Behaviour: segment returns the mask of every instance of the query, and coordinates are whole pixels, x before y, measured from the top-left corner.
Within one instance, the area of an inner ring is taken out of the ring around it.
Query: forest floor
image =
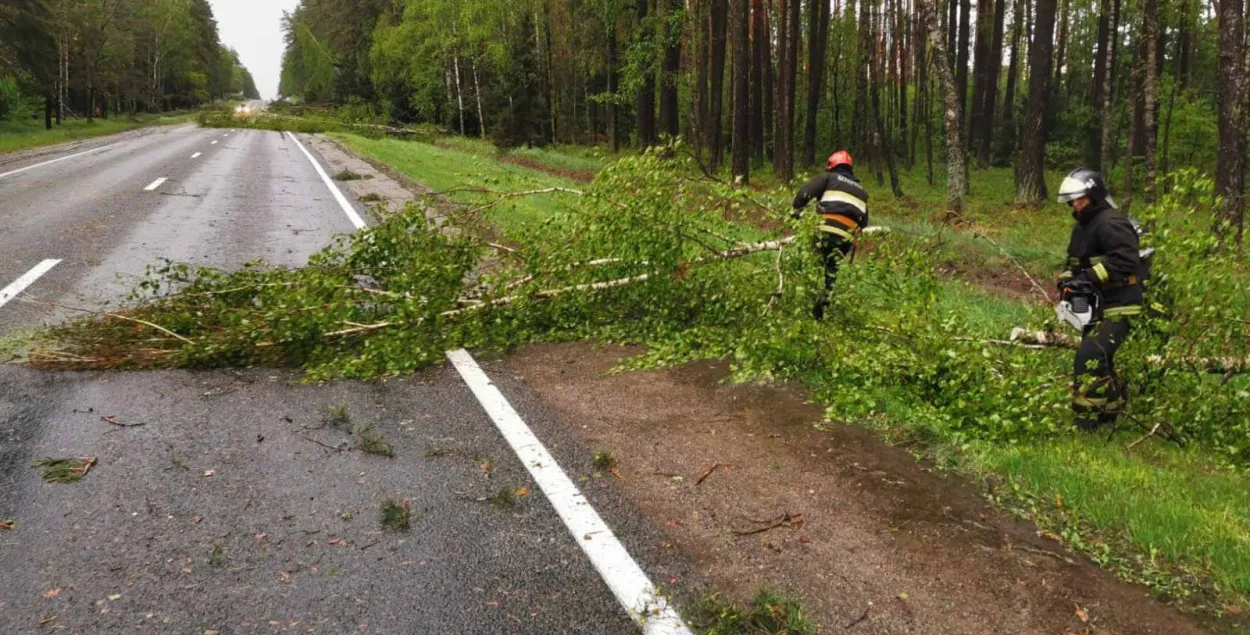
[[[531,383],[549,405],[586,425],[570,432],[585,444],[607,446],[621,461],[621,486],[695,558],[717,586],[742,600],[769,583],[800,597],[826,627],[859,628],[866,632],[1029,632],[1166,633],[1199,632],[1194,624],[1162,607],[1151,595],[1196,614],[1212,632],[1244,633],[1250,601],[1250,492],[1243,475],[1226,470],[1200,451],[1151,442],[1127,448],[1138,435],[1103,439],[1066,437],[1001,446],[921,437],[893,412],[888,393],[882,392],[881,417],[862,428],[827,422],[823,410],[784,388],[726,387],[724,363],[713,361],[640,375],[609,373],[622,354],[573,344],[526,348],[503,361]],[[918,172],[903,176],[904,197],[896,200],[885,187],[874,188],[873,224],[940,239],[934,265],[949,278],[942,303],[958,304],[987,337],[1002,337],[1042,302],[1067,238],[1068,212],[1053,205],[1034,210],[1011,205],[1010,170],[979,171],[965,219],[951,226],[938,218],[943,194]],[[480,207],[507,192],[580,187],[584,175],[612,157],[586,149],[499,151],[482,142],[451,139],[432,144],[332,134],[337,143],[464,208]],[[555,212],[575,210],[576,198],[554,193],[511,199],[490,209],[489,221],[506,237]],[[791,520],[760,534],[737,535],[754,520]]]

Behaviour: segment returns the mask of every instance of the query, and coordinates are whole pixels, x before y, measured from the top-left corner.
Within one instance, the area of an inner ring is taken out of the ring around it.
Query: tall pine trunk
[[[969,51],[970,41],[971,0],[958,0],[960,10],[955,75],[957,91],[962,113],[968,113],[967,105]]]
[[[813,165],[816,161],[816,147],[817,119],[824,75],[826,51],[830,18],[830,5],[828,0],[809,1],[809,28],[807,100],[807,108],[805,113],[803,165]]]
[[[1246,145],[1243,114],[1245,85],[1243,15],[1243,0],[1218,0],[1219,56],[1218,104],[1220,137],[1217,159],[1216,192],[1223,200],[1217,217],[1216,232],[1223,241],[1233,240],[1240,246],[1244,230],[1244,177]]]
[[[1045,119],[1052,59],[1056,7],[1055,0],[1037,0],[1029,64],[1030,69],[1028,103],[1022,128],[1022,145],[1019,158],[1016,162],[1016,202],[1026,204],[1037,204],[1047,197],[1047,188],[1044,171],[1045,137]]]
[[[1159,71],[1157,63],[1147,63],[1143,85],[1143,101],[1145,136],[1145,199],[1147,204],[1151,204],[1155,201],[1156,189],[1156,149],[1157,132],[1156,89]],[[1157,59],[1156,50],[1159,46],[1158,30],[1158,0],[1145,0],[1143,15],[1143,37],[1147,46],[1146,59],[1152,62]]]
[[[748,48],[749,42],[750,0],[734,0],[733,12],[734,16],[733,67],[733,82],[732,163],[733,175],[745,185],[749,182],[750,147],[750,138],[749,81],[750,77]]]
[[[884,72],[882,55],[879,53],[874,55],[869,71],[871,76],[871,87],[873,118],[875,122],[877,145],[885,158],[890,179],[891,189],[896,198],[900,198],[904,195],[900,187],[895,158],[893,153],[889,127],[887,123],[887,117],[883,111],[881,101],[881,96]]]
[[[1112,6],[1112,0],[1100,0],[1100,16],[1098,20],[1094,76],[1090,86],[1090,104],[1100,111],[1102,106],[1104,86],[1109,70],[1108,63],[1108,51],[1112,43],[1110,29]],[[1086,145],[1085,164],[1091,169],[1101,171],[1103,167],[1101,161],[1102,147],[1102,136],[1100,132],[1099,117],[1091,116],[1085,128]]]
[[[750,76],[749,133],[752,154],[758,162],[764,159],[765,140],[764,109],[765,75],[763,66],[770,40],[767,30],[764,12],[764,4],[762,0],[751,0],[750,7],[752,21],[751,28],[751,40],[752,54]]]
[[[709,75],[709,104],[708,117],[704,134],[709,152],[709,165],[714,169],[719,167],[723,158],[722,130],[724,95],[724,79],[728,9],[728,0],[711,0],[711,26]]]
[[[992,26],[994,0],[978,0],[973,68],[973,89],[968,140],[968,146],[971,151],[979,146],[979,140],[984,132],[985,114],[985,95],[989,81],[987,74],[990,66],[989,58],[991,54]]]
[[[966,190],[967,173],[966,154],[963,147],[963,134],[961,129],[963,120],[962,108],[958,98],[956,83],[948,63],[949,57],[943,46],[943,38],[938,26],[934,7],[930,4],[932,0],[917,0],[917,9],[925,23],[933,54],[933,65],[939,79],[945,111],[947,162],[947,192],[946,215],[952,218],[962,216],[963,210],[963,198]]]
[[[1002,109],[1003,115],[1002,129],[1003,133],[1000,148],[998,152],[998,161],[1006,163],[1016,148],[1017,137],[1016,124],[1017,105],[1016,98],[1021,52],[1021,46],[1024,23],[1024,14],[1023,10],[1026,0],[1016,0],[1013,12],[1013,32],[1010,59]]]
[[[1113,117],[1113,100],[1116,56],[1119,49],[1117,36],[1121,4],[1121,0],[1111,0],[1112,12],[1110,18],[1110,26],[1106,46],[1107,51],[1106,70],[1103,80],[1103,88],[1101,108],[1101,156],[1099,162],[1101,170],[1109,171],[1112,165],[1114,146]]]
[[[988,166],[991,160],[991,153],[994,136],[994,129],[1002,55],[1002,43],[1004,34],[1005,7],[1008,0],[995,0],[994,23],[988,63],[985,69],[985,91],[983,95],[981,131],[978,161],[982,167]]]
[[[645,73],[643,80],[643,84],[638,93],[636,101],[637,134],[639,145],[643,147],[653,145],[656,140],[655,99],[655,77],[650,73]],[[651,33],[647,20],[650,0],[637,0],[637,17],[639,25],[639,37],[645,39],[654,39],[656,34]]]
[[[664,35],[664,55],[662,64],[660,84],[660,127],[662,132],[672,137],[676,137],[680,134],[679,121],[678,85],[680,69],[680,51],[681,41],[678,28],[666,21]],[[677,12],[682,10],[681,0],[667,0],[666,17],[671,17]]]

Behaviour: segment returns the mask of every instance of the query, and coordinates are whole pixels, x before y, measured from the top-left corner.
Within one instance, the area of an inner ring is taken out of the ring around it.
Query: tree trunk
[[[1020,156],[1016,163],[1016,202],[1026,204],[1037,204],[1047,197],[1047,189],[1044,171],[1045,137],[1045,119],[1053,49],[1053,34],[1055,23],[1055,0],[1038,0],[1036,8],[1033,37],[1030,49],[1030,69],[1028,103],[1024,121],[1022,145]]]
[[[1118,50],[1117,38],[1121,0],[1111,0],[1111,6],[1110,27],[1105,47],[1107,51],[1106,64],[1106,71],[1103,77],[1102,99],[1101,106],[1101,140],[1100,145],[1101,155],[1099,160],[1100,170],[1109,171],[1111,167],[1114,148],[1113,123],[1113,99],[1116,55]]]
[[[994,0],[978,0],[973,65],[973,90],[969,124],[968,147],[970,151],[979,147],[980,138],[984,134],[985,112],[985,94],[987,90],[990,49],[992,37],[992,25]]]
[[[1178,28],[1177,61],[1176,80],[1179,85],[1180,89],[1187,89],[1191,79],[1190,73],[1191,63],[1191,38],[1192,20],[1188,0],[1183,0],[1178,11],[1180,23]]]
[[[763,46],[764,101],[763,106],[763,134],[765,150],[765,155],[775,157],[775,131],[777,74],[774,67],[773,57],[772,36],[773,29],[770,11],[773,5],[773,0],[766,0],[764,16],[764,36],[766,40]],[[773,143],[768,143],[771,134]]]
[[[963,136],[961,128],[963,120],[962,108],[957,95],[957,87],[948,63],[948,55],[943,48],[942,34],[938,27],[935,12],[930,0],[917,0],[917,9],[925,23],[933,53],[933,64],[938,75],[942,93],[945,111],[947,158],[947,194],[946,213],[948,217],[960,217],[963,212],[963,199],[966,188],[967,173],[966,156],[963,146]]]
[[[724,79],[728,9],[728,0],[711,0],[711,24],[709,76],[709,109],[704,134],[709,152],[709,165],[714,170],[719,167],[723,159],[722,134],[724,91]]]
[[[1096,42],[1097,52],[1095,57],[1094,76],[1090,86],[1090,102],[1094,108],[1101,109],[1105,81],[1108,73],[1108,51],[1111,44],[1110,17],[1112,10],[1112,0],[1101,0]],[[1086,142],[1085,163],[1091,170],[1102,171],[1101,154],[1102,136],[1099,129],[1099,118],[1091,117],[1085,129]]]
[[[894,20],[896,53],[895,57],[898,69],[895,83],[897,87],[898,99],[897,107],[899,123],[899,133],[898,138],[903,146],[900,156],[908,158],[906,143],[909,136],[908,132],[907,101],[908,70],[907,65],[909,58],[907,47],[910,40],[907,27],[908,23],[902,11],[903,0],[894,0]],[[914,164],[914,156],[911,156],[910,167]]]
[[[644,148],[654,144],[656,140],[655,97],[655,76],[651,73],[644,73],[643,84],[636,97],[637,134],[639,145]],[[640,38],[654,40],[658,34],[653,34],[646,24],[650,0],[637,0],[637,15]]]
[[[971,0],[958,0],[960,7],[960,20],[956,56],[956,65],[955,72],[956,88],[962,113],[968,113],[967,105],[969,49],[970,41]]]
[[[981,132],[978,162],[981,167],[986,167],[990,164],[997,104],[998,90],[1002,59],[1002,48],[1004,33],[1005,7],[1008,0],[995,0],[993,35],[990,46],[988,64],[985,70],[985,91],[983,95]]]
[[[1146,64],[1142,56],[1145,54],[1144,45],[1139,36],[1139,54],[1136,59],[1131,61],[1132,73],[1132,106],[1130,110],[1128,144],[1123,171],[1124,177],[1120,201],[1122,209],[1127,212],[1130,208],[1132,203],[1135,184],[1135,170],[1137,156],[1144,151],[1144,113],[1140,99],[1144,89],[1143,84],[1143,76]]]
[[[53,126],[53,122],[54,100],[52,90],[45,90],[44,116],[45,122],[45,129],[51,130]]]
[[[743,185],[749,183],[750,145],[750,110],[749,81],[750,77],[748,48],[749,42],[750,0],[734,0],[733,86],[732,169],[734,177],[740,178]]]
[[[458,59],[456,55],[454,58],[455,84],[459,115],[460,133],[463,137],[465,134],[465,123],[464,106],[462,85]]]
[[[946,0],[947,4],[947,17],[945,26],[946,44],[946,50],[948,57],[948,64],[951,68],[955,67],[957,61],[955,57],[958,45],[957,35],[959,22],[958,17],[958,12],[960,0]]]
[[[1051,86],[1052,93],[1057,94],[1062,81],[1063,72],[1066,60],[1070,10],[1070,0],[1062,0],[1058,25],[1057,49],[1054,60],[1054,77]]]
[[[798,63],[800,47],[800,31],[799,26],[801,18],[800,4],[799,0],[789,0],[788,4],[789,14],[789,28],[788,33],[789,39],[786,74],[786,119],[785,123],[786,151],[783,166],[783,176],[786,181],[793,180],[795,173],[794,169],[796,108]]]
[[[709,0],[691,0],[692,26],[694,45],[693,59],[696,66],[695,78],[696,82],[693,109],[695,116],[692,121],[691,132],[694,142],[696,157],[702,162],[707,142],[704,136],[704,131],[707,125],[709,104],[708,85],[709,44],[708,37],[710,31],[708,27],[710,20],[706,14]]]
[[[915,87],[915,95],[913,102],[912,134],[909,139],[909,165],[914,167],[916,160],[916,140],[920,133],[920,127],[924,110],[924,105],[923,101],[927,99],[927,84],[928,80],[926,55],[927,49],[927,39],[924,35],[923,24],[917,15],[913,18],[912,35],[912,43],[915,53],[914,63]]]
[[[620,132],[620,109],[616,101],[618,86],[617,34],[615,21],[610,21],[607,25],[607,70],[606,74],[607,92],[610,98],[608,105],[608,123],[610,148],[613,153],[619,152],[621,144]]]
[[[828,0],[809,1],[809,27],[807,105],[805,114],[804,147],[803,160],[805,165],[814,165],[816,161],[816,148],[817,118],[825,66],[825,60],[830,18],[830,5]]]
[[[472,67],[475,95],[479,125],[479,137],[483,139],[487,138],[487,133],[481,97],[481,91],[478,70],[478,65],[475,58],[471,58],[470,61]]]
[[[1156,94],[1159,69],[1156,63],[1146,63],[1143,102],[1145,135],[1145,199],[1147,204],[1154,203],[1156,196],[1156,151],[1157,129]],[[1159,45],[1158,30],[1158,0],[1145,0],[1143,15],[1143,37],[1147,46],[1146,60],[1153,61],[1157,59],[1156,49]]]
[[[674,138],[680,134],[679,117],[678,85],[680,69],[680,40],[678,28],[666,24],[666,32],[660,84],[660,123],[661,131]],[[667,12],[669,17],[682,9],[681,0],[668,0]]]
[[[868,71],[872,41],[870,23],[870,9],[869,0],[860,0],[858,19],[858,59],[855,65],[855,91],[854,110],[852,116],[852,144],[867,157],[870,143],[868,111],[869,107],[868,92]]]
[[[794,177],[793,161],[794,143],[794,101],[796,94],[798,20],[799,16],[799,0],[781,0],[779,13],[780,21],[777,40],[779,48],[778,63],[778,79],[774,165],[775,172],[780,181],[787,182]]]
[[[770,40],[766,25],[763,0],[751,0],[751,17],[752,57],[750,67],[750,80],[749,129],[751,152],[757,161],[763,161],[765,144],[764,109],[765,74],[763,66]]]
[[[1215,229],[1222,241],[1233,240],[1240,246],[1243,234],[1245,136],[1243,115],[1245,80],[1243,49],[1244,41],[1242,0],[1218,0],[1219,56],[1218,100],[1219,114],[1219,146],[1217,160],[1216,193],[1223,198]]]
[[[1013,30],[1010,59],[1002,108],[1003,116],[1002,128],[1004,132],[998,155],[998,161],[1007,163],[1016,146],[1016,113],[1017,109],[1016,98],[1021,52],[1021,46],[1024,22],[1023,8],[1026,0],[1016,0],[1013,12]]]
[[[881,105],[880,97],[883,71],[881,55],[874,55],[870,70],[872,81],[871,87],[873,118],[875,122],[877,145],[885,156],[890,178],[891,189],[896,198],[901,198],[903,194],[899,182],[895,159],[893,155],[890,133]]]

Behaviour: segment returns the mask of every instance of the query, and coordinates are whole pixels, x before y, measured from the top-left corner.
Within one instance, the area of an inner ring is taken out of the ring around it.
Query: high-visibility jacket
[[[853,241],[855,233],[868,225],[868,194],[863,186],[846,170],[835,168],[835,170],[818,174],[798,191],[793,203],[794,210],[802,210],[813,198],[818,200],[818,209],[825,221],[821,230],[842,236]]]
[[[1140,314],[1143,300],[1141,280],[1144,276],[1137,230],[1124,214],[1104,202],[1092,204],[1076,216],[1068,248],[1067,269],[1060,278],[1080,278],[1094,284],[1101,291],[1105,317]]]

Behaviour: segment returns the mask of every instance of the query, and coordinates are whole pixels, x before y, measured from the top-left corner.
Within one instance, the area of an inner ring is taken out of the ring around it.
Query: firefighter
[[[797,192],[793,205],[793,218],[799,218],[803,209],[812,199],[819,199],[817,207],[824,220],[817,241],[816,247],[825,268],[824,288],[813,309],[813,316],[818,320],[823,319],[830,292],[836,279],[839,262],[851,252],[859,234],[868,223],[867,192],[854,175],[852,158],[849,152],[840,149],[828,157],[826,172],[817,175]]]
[[[1115,371],[1114,356],[1129,333],[1133,319],[1142,313],[1143,293],[1140,279],[1144,278],[1137,229],[1129,218],[1116,208],[1100,175],[1092,170],[1078,168],[1067,175],[1059,187],[1058,201],[1069,205],[1075,220],[1068,249],[1067,268],[1060,276],[1058,287],[1062,298],[1067,299],[1082,295],[1093,300],[1096,308],[1085,326],[1075,359],[1072,403],[1075,425],[1086,430],[1093,430],[1105,425],[1112,425],[1126,404],[1127,388]]]

